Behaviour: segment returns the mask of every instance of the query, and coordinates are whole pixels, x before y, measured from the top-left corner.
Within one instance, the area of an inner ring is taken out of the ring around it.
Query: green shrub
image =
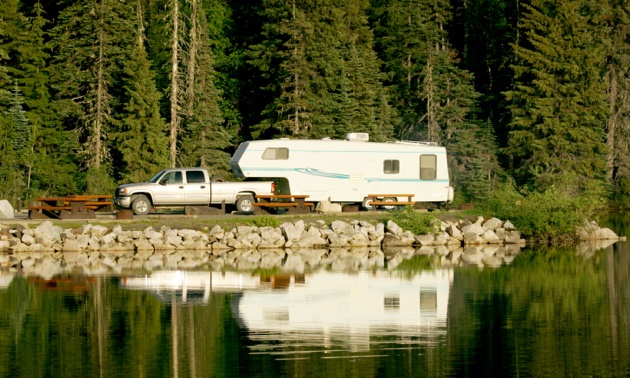
[[[436,232],[436,228],[439,224],[439,220],[429,213],[420,213],[415,211],[413,207],[409,206],[405,206],[404,208],[398,209],[391,213],[390,219],[404,230],[408,230],[417,235],[431,234]]]
[[[267,215],[262,215],[262,216],[254,218],[252,222],[255,226],[260,227],[271,227],[275,228],[279,226],[280,224],[279,220],[277,218]]]
[[[573,241],[577,228],[586,220],[593,219],[595,212],[602,204],[602,200],[592,195],[586,195],[576,196],[553,187],[543,192],[533,192],[522,194],[512,187],[506,186],[500,191],[495,192],[493,196],[480,205],[480,209],[485,216],[493,216],[503,220],[510,220],[523,235],[524,237],[538,240],[557,241]]]

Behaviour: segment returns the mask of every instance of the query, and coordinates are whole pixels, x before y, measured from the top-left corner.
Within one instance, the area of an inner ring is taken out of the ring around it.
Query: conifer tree
[[[200,166],[207,167],[212,174],[225,175],[229,173],[229,164],[230,155],[224,150],[231,145],[232,137],[227,129],[223,128],[223,120],[219,105],[221,96],[214,83],[215,74],[213,54],[209,37],[207,22],[202,2],[197,0],[191,0],[191,17],[190,40],[188,51],[187,80],[187,108],[185,121],[182,128],[184,132],[181,141],[180,155],[179,159],[184,166]]]
[[[597,18],[597,5],[584,0],[571,0],[560,2],[537,0],[526,6],[527,12],[523,21],[523,28],[527,36],[527,44],[515,47],[520,63],[514,66],[517,81],[514,89],[506,93],[512,114],[511,128],[508,150],[513,159],[516,177],[520,184],[530,184],[538,190],[544,190],[566,180],[568,174],[571,178],[570,187],[565,188],[572,193],[581,193],[602,187],[605,174],[606,147],[604,141],[604,127],[606,119],[606,87],[601,75],[606,51],[605,46],[597,36],[593,28]]]
[[[11,142],[13,145],[13,151],[16,163],[15,169],[20,183],[20,187],[16,188],[19,198],[28,198],[31,185],[31,178],[33,166],[32,141],[30,123],[23,108],[23,97],[18,87],[17,82],[15,82],[13,91],[10,102],[10,106],[6,113],[7,127],[11,129]]]
[[[450,47],[444,26],[452,19],[450,4],[444,0],[429,2],[418,0],[407,1],[392,0],[381,3],[373,8],[374,29],[380,41],[378,47],[391,81],[393,104],[399,111],[402,123],[397,131],[400,139],[427,140],[447,145],[454,131],[464,127],[467,119],[472,118],[478,96],[472,85],[472,76],[466,71],[459,68],[456,52]]]
[[[118,173],[123,182],[139,182],[147,180],[158,171],[168,166],[168,138],[166,132],[166,124],[160,115],[159,108],[160,93],[157,91],[154,80],[155,76],[150,67],[150,63],[147,57],[144,45],[143,13],[141,7],[140,0],[137,1],[138,28],[135,51],[124,67],[126,93],[125,116],[121,123],[121,130],[116,134],[117,148],[120,158],[119,164],[121,168]]]
[[[122,65],[128,58],[134,41],[132,13],[129,3],[110,0],[101,0],[97,2],[82,0],[70,2],[60,13],[58,23],[52,30],[54,58],[53,79],[57,97],[56,106],[69,130],[75,130],[83,147],[82,154],[84,167],[87,172],[87,191],[111,191],[113,186],[110,163],[111,145],[110,133],[115,129],[113,113],[120,110],[119,91],[123,86],[119,81]]]
[[[10,93],[8,89],[11,83],[6,64],[9,58],[6,48],[10,46],[11,38],[7,31],[12,29],[9,24],[12,20],[5,18],[11,15],[7,7],[10,3],[0,4],[0,36],[0,157],[0,178],[0,197],[15,203],[19,195],[21,179],[21,176],[16,168],[18,165],[17,155],[14,148],[14,126],[11,121],[9,112],[10,106]]]
[[[182,38],[183,30],[182,14],[179,0],[171,0],[169,4],[170,11],[168,15],[171,31],[171,37],[170,41],[171,49],[171,64],[169,96],[170,100],[169,143],[169,150],[170,164],[171,168],[176,167],[178,154],[178,137],[181,127],[181,121],[184,105],[183,78],[181,71],[181,62],[184,58],[182,52]]]
[[[608,95],[609,111],[606,134],[606,142],[608,147],[607,164],[607,176],[613,185],[616,199],[625,204],[630,203],[630,78],[628,74],[630,70],[630,47],[628,43],[630,20],[630,11],[624,2],[606,1],[607,9],[604,19],[602,30],[610,30],[609,38],[610,42],[606,68],[606,77],[608,84]]]
[[[255,129],[254,136],[267,135],[290,135],[302,137],[339,137],[350,131],[366,131],[372,133],[376,140],[388,138],[391,134],[391,115],[387,98],[383,93],[378,60],[372,49],[372,38],[365,14],[368,3],[364,1],[286,1],[271,0],[263,2],[264,14],[269,21],[264,28],[265,41],[251,48],[251,63],[260,69],[269,80],[268,88],[273,96],[264,113],[265,118]]]

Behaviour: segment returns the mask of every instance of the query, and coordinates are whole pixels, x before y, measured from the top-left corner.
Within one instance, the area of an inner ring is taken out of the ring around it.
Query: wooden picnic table
[[[371,199],[366,203],[372,206],[370,210],[375,211],[377,206],[403,206],[410,205],[412,206],[416,204],[412,199],[414,196],[414,194],[368,194],[366,198]],[[401,197],[407,197],[407,201],[399,201],[398,198]]]
[[[96,217],[95,212],[99,210],[106,209],[113,210],[112,195],[72,195],[65,197],[47,197],[35,198],[40,204],[32,204],[28,207],[30,219],[93,219]]]
[[[256,195],[255,197],[259,201],[252,204],[255,208],[254,213],[256,214],[269,213],[268,210],[271,209],[287,208],[287,212],[294,214],[308,213],[314,205],[314,203],[306,202],[304,201],[310,196],[306,195],[276,194],[278,195]]]

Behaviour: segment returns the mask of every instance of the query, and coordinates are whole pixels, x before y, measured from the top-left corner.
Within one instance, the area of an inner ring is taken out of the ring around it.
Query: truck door
[[[159,181],[159,183],[162,187],[156,192],[154,200],[156,205],[181,205],[185,199],[185,193],[182,175],[182,171],[172,171],[166,173]]]
[[[210,202],[210,186],[207,181],[205,172],[202,170],[186,170],[185,197],[185,205],[208,205]]]

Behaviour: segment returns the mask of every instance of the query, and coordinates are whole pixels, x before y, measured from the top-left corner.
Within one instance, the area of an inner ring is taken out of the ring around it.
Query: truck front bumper
[[[122,208],[130,208],[131,204],[131,197],[115,197],[114,200],[113,199],[115,205]]]

